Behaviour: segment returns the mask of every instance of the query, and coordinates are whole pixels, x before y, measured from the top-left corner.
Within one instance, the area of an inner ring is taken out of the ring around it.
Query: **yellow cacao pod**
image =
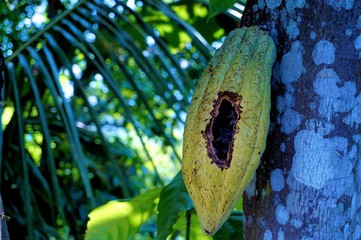
[[[270,80],[272,73],[272,68],[276,55],[276,49],[272,38],[258,27],[254,26],[236,29],[229,34],[221,48],[215,53],[197,84],[187,116],[184,133],[182,172],[185,184],[193,202],[205,234],[212,235],[222,226],[229,216],[254,175],[266,146],[266,140],[269,128],[270,100]]]

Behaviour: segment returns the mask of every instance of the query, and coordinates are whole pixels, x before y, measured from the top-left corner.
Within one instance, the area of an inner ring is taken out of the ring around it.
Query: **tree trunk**
[[[245,239],[361,239],[361,128],[361,1],[347,0],[248,0],[241,26],[257,25],[269,32],[277,46],[277,60],[273,68],[271,124],[267,148],[255,178],[244,194],[245,232]]]
[[[1,195],[0,196],[0,239],[3,240],[9,240],[9,236],[6,222],[9,218],[4,213],[4,209],[3,207]]]

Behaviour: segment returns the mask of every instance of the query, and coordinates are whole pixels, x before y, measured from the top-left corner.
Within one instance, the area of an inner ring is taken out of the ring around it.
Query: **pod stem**
[[[190,234],[191,218],[191,210],[187,210],[186,213],[186,234],[185,238],[186,240],[190,240]]]

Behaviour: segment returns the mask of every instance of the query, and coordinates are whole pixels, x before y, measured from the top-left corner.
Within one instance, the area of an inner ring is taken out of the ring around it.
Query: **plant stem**
[[[191,217],[191,210],[187,210],[186,213],[186,234],[185,238],[186,240],[190,240],[190,233]]]

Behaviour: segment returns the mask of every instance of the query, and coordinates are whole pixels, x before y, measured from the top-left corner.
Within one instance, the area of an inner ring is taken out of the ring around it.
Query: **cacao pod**
[[[269,128],[270,100],[270,80],[272,73],[272,68],[276,55],[276,50],[273,40],[267,33],[256,26],[239,28],[232,31],[227,37],[221,48],[217,50],[199,80],[195,89],[186,120],[184,132],[182,173],[186,187],[193,202],[202,227],[205,234],[212,235],[222,226],[229,216],[254,175],[266,146],[266,140]]]

